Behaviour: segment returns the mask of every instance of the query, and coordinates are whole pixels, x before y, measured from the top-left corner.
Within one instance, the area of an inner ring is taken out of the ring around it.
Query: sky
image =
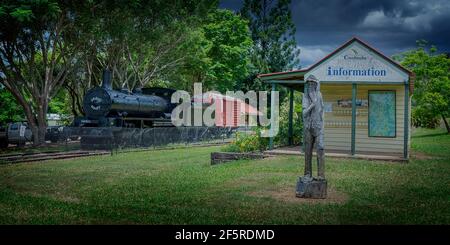
[[[301,50],[300,59],[301,68],[304,68],[316,62],[334,50],[354,36],[358,37],[386,55],[391,56],[416,47],[416,40],[423,39],[436,46],[440,52],[450,52],[450,0],[315,0],[292,0],[291,6],[292,16],[297,30],[295,38],[298,46]],[[219,7],[237,11],[242,7],[243,0],[221,0]]]

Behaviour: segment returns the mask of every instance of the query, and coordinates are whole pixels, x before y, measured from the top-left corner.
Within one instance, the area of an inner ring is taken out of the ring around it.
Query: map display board
[[[369,131],[369,137],[396,137],[396,96],[395,91],[369,91],[369,113],[368,117]]]

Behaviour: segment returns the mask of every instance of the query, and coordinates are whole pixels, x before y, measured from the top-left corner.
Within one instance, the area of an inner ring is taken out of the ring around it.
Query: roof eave
[[[307,73],[308,70],[304,69],[305,70],[298,70],[283,72],[272,73],[266,74],[261,74],[256,77],[262,81],[276,80],[280,80],[287,79],[287,78],[291,79],[294,77],[300,77]]]
[[[413,91],[414,82],[415,78],[415,74],[410,70],[400,64],[391,58],[385,55],[380,51],[363,41],[358,37],[354,36],[349,40],[329,54],[318,61],[309,67],[305,69],[284,72],[280,72],[264,74],[257,75],[257,78],[264,82],[275,80],[295,80],[295,76],[302,76],[313,69],[318,66],[329,58],[355,41],[359,42],[361,44],[370,50],[374,51],[376,53],[401,70],[407,73],[409,77],[409,82],[412,86],[410,90]]]

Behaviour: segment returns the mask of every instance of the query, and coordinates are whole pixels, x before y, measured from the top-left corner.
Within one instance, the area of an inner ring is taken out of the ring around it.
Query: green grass
[[[450,137],[440,130],[415,130],[412,140],[413,155],[418,155],[407,164],[357,160],[327,158],[327,178],[329,182],[329,200],[306,201],[294,197],[296,179],[303,166],[303,158],[291,156],[252,161],[248,160],[213,166],[209,165],[209,153],[221,147],[204,147],[124,153],[115,155],[0,166],[0,224],[7,224],[450,224]]]
[[[414,129],[411,146],[414,151],[432,155],[436,157],[444,157],[450,160],[450,136],[445,129],[438,129],[432,130],[428,129],[418,128]]]

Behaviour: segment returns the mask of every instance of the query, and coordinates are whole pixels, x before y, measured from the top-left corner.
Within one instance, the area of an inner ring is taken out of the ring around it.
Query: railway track
[[[0,164],[8,164],[26,162],[32,162],[49,160],[64,159],[91,156],[111,154],[109,151],[70,151],[68,152],[53,152],[31,153],[10,154],[4,155],[0,155]]]
[[[0,154],[0,165],[5,164],[9,164],[25,162],[33,162],[49,160],[64,159],[75,158],[80,157],[102,155],[112,154],[111,151],[101,150],[94,151],[84,150],[74,150],[70,151],[66,151],[62,152],[51,151],[35,153],[20,153]],[[124,153],[144,151],[167,149],[165,150],[192,147],[203,147],[223,145],[223,144],[229,142],[227,141],[223,142],[219,142],[204,144],[199,144],[193,143],[188,146],[182,145],[184,146],[161,147],[163,148],[158,147],[154,148],[149,147],[145,148],[135,148],[130,150],[122,149],[118,152]]]

